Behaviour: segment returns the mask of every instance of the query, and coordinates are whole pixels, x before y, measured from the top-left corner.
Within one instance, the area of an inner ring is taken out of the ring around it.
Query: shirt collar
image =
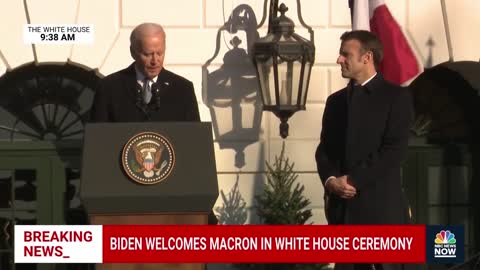
[[[373,76],[368,79],[363,83],[362,84],[362,89],[366,90],[367,93],[375,92],[375,90],[381,88],[381,83],[383,80],[383,78],[381,74],[379,73],[375,73]],[[356,86],[354,85],[359,85],[352,80],[351,79],[350,84],[352,88]]]
[[[141,71],[139,71],[136,65],[134,65],[136,76],[137,82],[143,86],[143,83],[146,77]],[[158,75],[156,76],[152,79],[149,81],[153,81],[154,84],[157,81],[158,77]]]
[[[370,81],[377,75],[377,71],[375,74],[361,84],[363,86],[364,86]]]

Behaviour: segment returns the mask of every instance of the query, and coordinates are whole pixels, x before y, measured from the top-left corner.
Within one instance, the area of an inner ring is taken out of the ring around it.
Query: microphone
[[[146,103],[145,105],[143,97],[142,92],[143,91],[141,85],[137,83],[135,88],[136,94],[136,106],[142,110],[145,114],[147,114],[146,107]]]
[[[160,109],[160,91],[161,93],[160,83],[158,82],[154,82],[151,87],[152,97],[151,103],[153,103],[158,111],[159,107]]]
[[[144,103],[142,95],[142,87],[138,82],[136,85],[136,90],[135,88],[136,94],[136,104],[141,106],[142,104],[143,103]]]

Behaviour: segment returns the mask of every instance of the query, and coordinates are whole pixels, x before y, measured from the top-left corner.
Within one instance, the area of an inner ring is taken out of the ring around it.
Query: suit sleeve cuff
[[[331,177],[328,177],[324,184],[325,188],[326,187],[328,182],[331,180],[335,179],[337,177],[333,176],[329,176]]]

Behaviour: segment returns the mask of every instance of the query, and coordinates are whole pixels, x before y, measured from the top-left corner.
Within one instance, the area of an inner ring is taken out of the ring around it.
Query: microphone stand
[[[160,107],[160,96],[161,92],[160,83],[157,82],[152,84],[151,89],[152,95],[152,99],[150,103],[154,105],[155,109],[156,110],[158,111]]]
[[[147,118],[149,114],[147,110],[147,104],[145,104],[142,93],[143,90],[140,84],[137,83],[136,86],[136,106],[142,110],[147,116]]]

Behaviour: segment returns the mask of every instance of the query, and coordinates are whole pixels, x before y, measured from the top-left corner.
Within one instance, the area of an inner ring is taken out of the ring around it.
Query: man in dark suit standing
[[[103,78],[97,88],[91,113],[91,122],[131,122],[154,121],[200,121],[198,107],[192,82],[163,68],[165,53],[165,42],[166,36],[162,26],[152,23],[143,23],[134,28],[130,37],[130,53],[135,62],[128,67]]]
[[[342,42],[337,62],[341,67],[342,77],[351,79],[347,87],[329,96],[327,100],[323,118],[321,140],[316,152],[317,169],[325,189],[326,211],[329,224],[404,224],[409,222],[407,201],[401,185],[400,166],[406,155],[409,135],[409,127],[413,118],[413,110],[411,98],[407,89],[388,83],[377,71],[383,55],[383,46],[375,35],[370,32],[361,30],[344,33],[341,37]],[[403,269],[402,265],[384,264],[380,265],[366,264],[337,264],[335,269],[385,269]]]

